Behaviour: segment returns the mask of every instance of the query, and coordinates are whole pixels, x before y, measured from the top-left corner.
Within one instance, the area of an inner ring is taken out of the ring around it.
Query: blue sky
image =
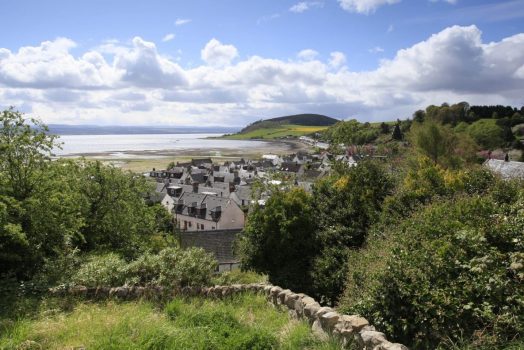
[[[10,29],[0,31],[0,107],[12,105],[47,122],[113,124],[239,125],[265,117],[304,112],[318,112],[341,118],[356,117],[360,120],[388,120],[408,116],[415,110],[431,103],[467,101],[478,103],[524,104],[524,0],[499,1],[443,0],[326,0],[301,1],[235,0],[149,1],[16,1],[1,1],[2,27]]]

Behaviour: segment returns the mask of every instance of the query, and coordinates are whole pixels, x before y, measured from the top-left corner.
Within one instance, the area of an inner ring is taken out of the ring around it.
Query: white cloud
[[[201,57],[203,61],[210,65],[217,66],[226,66],[230,64],[232,60],[238,56],[238,50],[232,45],[225,45],[216,39],[212,38],[201,51]]]
[[[13,105],[41,117],[47,122],[93,123],[206,125],[217,124],[241,125],[261,116],[273,116],[305,111],[323,113],[338,117],[358,116],[365,120],[404,117],[427,105],[466,100],[474,104],[521,104],[524,93],[524,32],[496,42],[484,43],[479,29],[474,26],[464,27],[452,26],[410,47],[398,51],[392,59],[382,60],[376,69],[367,71],[351,71],[346,65],[346,56],[341,52],[332,52],[324,61],[318,56],[305,55],[310,58],[284,60],[255,56],[235,61],[239,53],[234,46],[222,44],[213,38],[201,52],[206,63],[191,69],[184,69],[158,51],[155,44],[138,37],[128,44],[118,43],[106,44],[76,56],[70,52],[75,43],[68,39],[59,39],[32,47],[22,47],[16,52],[0,48],[0,101],[7,106]]]
[[[334,68],[339,68],[345,64],[346,62],[346,56],[341,52],[332,52],[330,55],[329,65]]]
[[[376,47],[372,47],[374,48],[367,50],[371,53],[375,54],[384,52],[384,49],[383,48],[379,46],[374,46]]]
[[[173,40],[175,38],[175,34],[173,33],[169,33],[165,35],[162,39],[163,42],[167,42]]]
[[[304,1],[302,2],[297,3],[288,9],[290,10],[288,11],[296,13],[301,13],[313,8],[318,7],[316,8],[323,7],[324,3],[320,1]]]
[[[186,19],[178,18],[175,20],[175,25],[177,26],[181,26],[189,23],[193,20],[189,19]]]
[[[397,3],[402,0],[338,0],[341,7],[346,11],[360,13],[365,14],[369,14],[374,12],[380,7],[384,5],[389,5]]]
[[[314,50],[310,49],[304,49],[297,54],[297,57],[302,60],[311,60],[315,59],[318,55],[318,52]]]
[[[139,37],[135,37],[132,41],[133,47],[115,56],[114,65],[115,69],[122,72],[121,81],[143,87],[163,87],[179,85],[184,85],[186,81],[185,73],[181,67],[167,58],[158,54],[155,43],[148,42]]]
[[[29,46],[20,48],[18,52],[14,53],[6,49],[0,49],[0,83],[10,86],[44,88],[58,86],[72,88],[97,88],[111,86],[116,77],[101,55],[96,52],[88,52],[78,59],[68,52],[76,46],[75,42],[66,38],[59,38],[53,41],[46,41],[35,47]]]
[[[390,24],[387,30],[387,33],[389,33],[393,32],[395,28],[394,29],[394,25],[391,24],[391,26]]]

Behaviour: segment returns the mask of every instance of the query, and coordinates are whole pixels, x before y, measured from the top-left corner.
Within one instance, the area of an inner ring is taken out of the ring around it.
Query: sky
[[[256,120],[298,113],[319,113],[341,119],[355,118],[361,121],[383,121],[409,117],[416,110],[431,104],[454,103],[524,105],[524,0],[314,0],[310,1],[268,0],[150,0],[146,1],[114,0],[1,0],[2,28],[0,35],[0,110],[12,106],[28,115],[56,124],[227,126],[241,126]]]

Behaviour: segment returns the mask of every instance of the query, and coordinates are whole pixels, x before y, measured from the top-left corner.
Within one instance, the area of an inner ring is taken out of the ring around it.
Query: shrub
[[[217,263],[214,257],[210,254],[206,252],[201,248],[192,248],[184,250],[176,248],[167,248],[158,253],[159,267],[158,284],[167,287],[179,287],[199,285],[206,285],[210,282],[212,274],[216,269]]]
[[[496,120],[492,119],[482,119],[477,121],[470,125],[467,129],[467,133],[482,147],[486,149],[495,149],[499,147],[503,146],[504,142],[503,135],[503,130],[500,126],[496,124]]]
[[[125,284],[130,285],[158,285],[170,288],[180,288],[185,286],[202,285],[208,285],[216,268],[216,261],[212,255],[199,248],[193,248],[185,250],[177,248],[165,248],[158,254],[145,253],[132,262],[127,263],[117,255],[113,253],[91,257],[88,262],[81,265],[78,271],[73,277],[72,282],[77,285],[92,286],[117,286]]]
[[[510,204],[497,203],[490,197],[462,198],[431,205],[405,222],[389,237],[391,241],[387,247],[392,250],[384,256],[384,263],[368,284],[368,292],[360,302],[346,297],[343,303],[343,309],[361,313],[371,319],[379,328],[388,331],[395,339],[418,348],[434,348],[445,339],[455,340],[477,336],[496,344],[504,342],[524,332],[524,297],[523,282],[524,242],[521,235],[524,230],[524,194],[521,190],[519,199]],[[348,282],[355,290],[355,271],[350,271]]]
[[[92,287],[101,286],[119,286],[124,284],[126,278],[125,273],[127,264],[120,256],[114,253],[109,253],[102,255],[94,255],[90,257],[86,263],[82,264],[76,274],[72,278],[73,285],[74,284]]]

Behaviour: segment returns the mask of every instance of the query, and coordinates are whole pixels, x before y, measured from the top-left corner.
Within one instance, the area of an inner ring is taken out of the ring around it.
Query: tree
[[[392,136],[392,139],[396,140],[400,140],[399,141],[403,139],[403,135],[401,130],[400,127],[400,123],[397,123],[395,126]]]
[[[38,180],[38,176],[46,165],[52,154],[51,153],[54,147],[60,146],[56,141],[57,137],[48,133],[48,128],[38,120],[31,118],[28,124],[22,113],[15,111],[12,107],[0,113],[0,172],[5,179],[4,188],[9,194],[20,200],[27,198],[31,193]]]
[[[389,134],[390,130],[390,126],[386,123],[384,122],[382,122],[380,126],[381,132],[383,134]]]
[[[238,244],[242,267],[246,269],[252,269],[261,273],[267,274],[271,283],[281,285],[291,289],[307,292],[311,292],[311,282],[308,274],[310,270],[312,258],[316,255],[318,250],[314,238],[316,223],[316,214],[313,210],[312,199],[304,190],[297,188],[285,192],[278,190],[274,191],[264,207],[256,206],[248,216],[246,226]]]
[[[102,248],[120,252],[129,257],[135,256],[143,250],[153,235],[162,231],[162,228],[169,229],[164,218],[157,222],[158,216],[155,208],[146,204],[145,195],[151,190],[144,178],[111,166],[106,166],[98,162],[87,162],[82,165],[83,170],[81,178],[83,195],[89,200],[88,209],[85,215],[85,226],[81,231],[81,239],[76,243],[85,250],[93,250]]]
[[[416,151],[430,159],[434,164],[438,164],[444,167],[457,167],[464,161],[470,162],[474,157],[476,149],[476,145],[467,134],[455,134],[451,128],[432,121],[425,121],[427,122],[415,126],[411,133],[410,137],[414,146]]]
[[[497,124],[495,119],[481,119],[472,124],[468,127],[467,132],[482,148],[492,150],[503,146],[504,142],[503,135],[503,129]]]
[[[424,110],[417,110],[413,115],[413,119],[415,122],[422,123],[424,121],[425,117],[426,114]]]
[[[366,239],[369,228],[379,215],[384,198],[388,195],[392,188],[392,181],[380,165],[371,161],[363,161],[357,166],[326,179],[319,181],[313,189],[313,200],[318,228],[316,234],[316,241],[321,250],[314,260],[311,273],[316,294],[324,301],[332,304],[336,302],[344,287],[344,279],[348,269],[347,262],[348,250],[360,248]]]

